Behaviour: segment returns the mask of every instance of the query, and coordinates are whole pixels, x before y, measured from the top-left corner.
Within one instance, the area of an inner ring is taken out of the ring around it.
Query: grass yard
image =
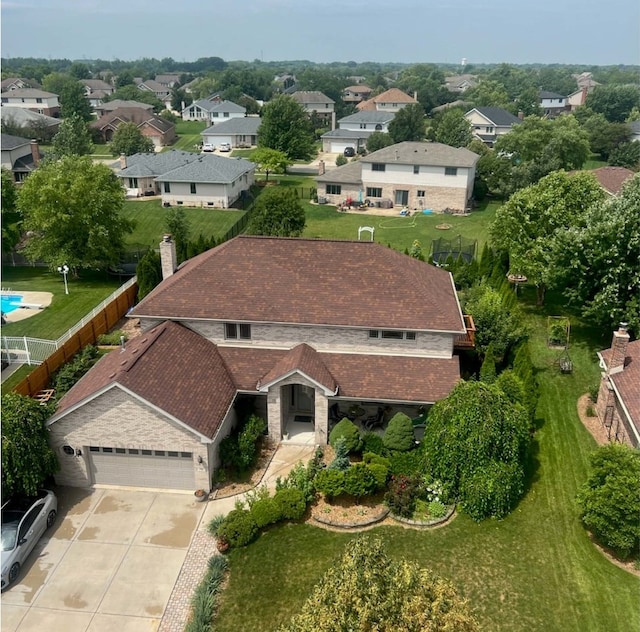
[[[241,158],[250,159],[251,154],[255,151],[255,148],[251,149],[235,149],[231,152],[230,157],[235,158]]]
[[[160,242],[165,231],[164,224],[164,219],[168,210],[162,207],[160,200],[129,200],[125,202],[124,214],[136,222],[135,231],[126,237],[127,244],[135,245],[157,247]],[[244,211],[234,210],[219,210],[204,208],[195,208],[183,207],[190,229],[190,239],[197,239],[201,233],[206,237],[222,237],[238,220],[244,213]]]
[[[532,330],[532,348],[541,383],[536,440],[535,472],[528,492],[514,512],[503,521],[488,520],[477,524],[462,514],[445,527],[424,532],[396,527],[382,527],[373,530],[385,539],[391,556],[410,558],[450,579],[471,602],[484,631],[596,632],[603,630],[624,632],[640,628],[638,604],[640,580],[610,563],[591,543],[579,520],[574,498],[579,486],[587,479],[587,457],[596,444],[577,418],[576,401],[599,377],[595,351],[609,345],[610,336],[600,337],[573,317],[570,353],[575,367],[572,375],[561,375],[553,363],[559,352],[546,349],[546,316],[565,313],[558,298],[550,294],[548,307],[543,312],[533,308],[534,294],[531,288],[524,288],[523,300]],[[298,610],[314,585],[353,535],[330,532],[303,523],[273,528],[248,547],[230,553],[230,579],[216,619],[216,630],[227,632],[255,629],[272,630],[286,621]]]
[[[186,121],[178,120],[176,123],[176,131],[178,138],[176,142],[172,145],[163,149],[163,151],[178,150],[197,152],[196,146],[202,142],[201,132],[205,130],[207,126],[206,123],[197,121]]]
[[[583,164],[582,169],[585,170],[589,170],[596,169],[600,167],[607,166],[608,162],[600,159],[597,154],[591,154],[588,160]]]

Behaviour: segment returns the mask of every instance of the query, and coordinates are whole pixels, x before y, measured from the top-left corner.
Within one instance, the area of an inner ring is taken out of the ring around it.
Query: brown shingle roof
[[[264,377],[261,381],[261,385],[267,385],[279,380],[295,371],[299,371],[307,376],[330,391],[335,392],[337,386],[333,377],[323,361],[321,355],[314,349],[306,344],[302,343],[290,350],[284,357],[277,361],[273,367]]]
[[[413,103],[417,103],[417,100],[413,97],[396,88],[392,88],[366,101],[359,103],[356,107],[360,110],[376,109],[375,104],[380,103],[403,103],[408,104]]]
[[[59,402],[54,420],[73,407],[110,386],[119,385],[132,392],[186,424],[204,436],[213,437],[234,399],[236,392],[236,387],[215,345],[184,326],[171,322],[164,322],[126,343],[125,351],[113,351],[102,358]]]
[[[164,281],[134,308],[132,315],[171,319],[190,318],[228,321],[307,324],[369,328],[465,332],[462,317],[450,273],[397,252],[374,242],[277,238],[242,235],[187,261],[176,273]]]
[[[623,370],[610,376],[611,380],[614,384],[624,405],[629,413],[631,420],[640,435],[640,339],[628,344]],[[610,361],[612,350],[608,349],[600,352],[600,354],[608,367]]]
[[[605,166],[591,171],[596,178],[603,189],[612,195],[618,195],[620,192],[624,183],[635,174],[629,169],[623,167]]]

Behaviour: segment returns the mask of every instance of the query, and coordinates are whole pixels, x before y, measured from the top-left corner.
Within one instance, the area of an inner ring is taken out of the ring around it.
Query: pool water
[[[21,305],[23,297],[22,295],[13,294],[9,295],[1,295],[1,309],[2,313],[7,314],[18,309]]]

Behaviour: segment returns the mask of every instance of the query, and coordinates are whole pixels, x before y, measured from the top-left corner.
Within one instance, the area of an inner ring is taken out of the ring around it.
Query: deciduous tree
[[[291,163],[284,152],[266,147],[260,147],[251,153],[250,160],[258,165],[258,168],[266,174],[266,181],[268,181],[269,175],[271,173],[281,174],[286,173],[286,168]]]
[[[109,146],[111,151],[114,156],[124,154],[127,156],[139,153],[153,152],[154,147],[153,142],[142,134],[137,125],[133,122],[123,122],[118,125],[115,131],[111,142]]]
[[[187,244],[189,239],[190,227],[189,222],[186,216],[184,209],[179,207],[173,207],[167,211],[165,218],[165,228],[167,232],[172,235],[176,245],[177,254],[180,262],[184,261],[187,257]]]
[[[384,132],[378,131],[374,131],[368,138],[366,142],[367,151],[371,153],[378,150],[391,145],[394,144],[394,140],[390,134]]]
[[[133,223],[121,215],[124,204],[124,192],[116,176],[106,165],[93,163],[88,157],[71,156],[44,164],[27,178],[19,193],[19,206],[24,216],[24,229],[35,233],[25,247],[25,254],[32,261],[43,260],[53,269],[60,264],[66,263],[75,271],[80,267],[103,268],[117,264],[124,242],[125,235],[133,230]]]
[[[51,155],[48,155],[48,158],[58,159],[67,156],[81,156],[90,154],[93,149],[93,145],[90,133],[86,123],[79,115],[75,113],[64,119],[60,125],[57,133],[53,138]]]
[[[406,106],[397,112],[389,125],[389,132],[395,143],[407,141],[419,141],[425,138],[425,129],[424,108],[418,103],[413,103]]]
[[[446,111],[439,120],[435,132],[435,141],[454,147],[466,147],[472,142],[472,135],[471,126],[464,116],[464,112],[457,108],[453,108]]]
[[[281,151],[291,160],[309,158],[313,153],[313,131],[308,117],[301,105],[288,95],[279,95],[265,105],[262,112],[261,123],[258,135],[258,142],[260,146]]]
[[[286,188],[268,188],[257,199],[251,211],[251,217],[248,228],[249,234],[285,237],[296,237],[301,235],[306,224],[306,219],[304,210],[294,191]]]
[[[613,122],[624,122],[630,114],[633,109],[640,107],[640,87],[636,85],[610,85],[597,85],[592,92],[587,95],[586,105],[594,111],[603,114],[608,121]]]

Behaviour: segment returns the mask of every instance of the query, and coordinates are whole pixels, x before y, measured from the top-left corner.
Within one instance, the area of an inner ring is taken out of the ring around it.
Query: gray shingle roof
[[[116,99],[105,103],[101,105],[99,109],[106,111],[111,111],[115,110],[119,108],[140,108],[148,110],[152,110],[153,106],[149,104],[132,100],[126,100]]]
[[[362,163],[391,163],[433,166],[471,167],[478,161],[479,156],[465,148],[455,148],[444,144],[432,142],[403,142],[384,148],[372,153],[361,159]]]
[[[215,155],[198,155],[196,160],[190,162],[173,170],[167,172],[155,179],[159,182],[189,182],[226,183],[231,182],[254,169],[255,165],[247,160],[234,158],[227,158]]]
[[[484,106],[475,108],[474,109],[489,120],[496,126],[509,126],[521,123],[520,119],[502,108],[489,106]]]
[[[2,134],[0,138],[0,144],[2,150],[11,150],[21,146],[30,144],[30,139],[28,139],[12,135]]]
[[[327,103],[333,104],[336,102],[330,98],[323,93],[319,91],[296,91],[290,95],[297,101],[302,104]]]
[[[393,120],[395,116],[395,112],[379,111],[370,111],[366,110],[364,111],[360,111],[351,115],[339,119],[338,123],[387,123]]]
[[[223,101],[216,103],[212,103],[213,107],[210,111],[217,112],[246,113],[246,108],[245,108],[230,101]]]
[[[196,106],[207,112],[213,111],[213,109],[218,104],[207,99],[201,99],[194,102],[190,105],[185,107],[182,111],[182,113],[194,106]]]
[[[27,108],[19,108],[0,108],[0,117],[3,122],[11,121],[12,123],[21,127],[32,125],[35,123],[45,125],[49,127],[60,125],[61,120],[50,116],[44,115]]]
[[[368,138],[373,132],[373,130],[354,130],[340,129],[336,129],[325,133],[320,137],[326,139],[351,139]]]
[[[362,168],[360,162],[356,161],[327,171],[322,176],[318,176],[315,180],[319,183],[354,184],[362,184],[362,178],[361,174]]]
[[[1,97],[24,98],[47,98],[56,97],[59,95],[34,88],[24,88],[22,89],[10,90],[2,93]]]
[[[131,177],[158,176],[168,172],[186,164],[191,161],[197,159],[198,155],[191,152],[187,152],[175,150],[159,153],[139,153],[126,157],[127,167],[116,174],[121,177]]]
[[[542,99],[565,99],[566,97],[567,96],[563,95],[553,92],[547,91],[540,91],[539,94],[539,98]]]
[[[203,135],[234,135],[238,134],[247,135],[253,135],[257,133],[262,120],[258,117],[238,117],[229,119],[208,128],[201,133]]]

